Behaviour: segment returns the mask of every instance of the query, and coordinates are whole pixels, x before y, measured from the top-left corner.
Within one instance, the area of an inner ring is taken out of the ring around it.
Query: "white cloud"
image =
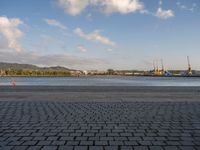
[[[120,13],[125,14],[134,12],[143,10],[144,8],[143,4],[138,0],[99,0],[98,3],[102,8],[102,12],[106,13],[107,14],[116,13]]]
[[[77,48],[82,52],[87,52],[87,49],[82,45],[78,45]]]
[[[57,27],[61,29],[65,30],[68,28],[65,26],[60,22],[56,20],[52,19],[44,19],[45,21],[48,25]]]
[[[82,38],[86,39],[87,40],[100,43],[105,45],[114,46],[116,45],[116,43],[112,41],[108,38],[101,35],[100,36],[100,32],[97,30],[96,30],[91,33],[89,33],[87,34],[82,31],[82,29],[78,28],[77,27],[74,31],[74,33],[81,37]]]
[[[159,4],[161,7],[163,3],[162,0],[160,0],[159,3]]]
[[[6,45],[5,42],[3,47],[13,49],[19,52],[22,51],[22,47],[18,42],[17,40],[21,37],[22,37],[23,33],[19,28],[20,25],[24,23],[18,18],[8,18],[4,16],[0,16],[0,34],[2,38],[2,40],[6,41]]]
[[[96,8],[102,12],[108,14],[114,13],[118,13],[125,14],[134,12],[139,11],[143,12],[144,8],[144,7],[143,3],[140,2],[140,0],[57,0],[59,6],[64,9],[65,13],[75,16],[81,14],[87,7],[91,7]]]
[[[108,47],[107,51],[112,52],[114,50],[109,48]]]
[[[156,16],[162,19],[167,19],[173,17],[174,17],[174,12],[173,11],[169,9],[170,10],[163,10],[160,6],[157,10],[157,11],[155,15]]]
[[[90,2],[90,0],[56,0],[58,1],[58,5],[62,8],[64,9],[65,13],[69,14],[73,16],[80,14],[89,4]]]
[[[92,21],[93,17],[92,19],[92,15],[93,14],[89,13],[86,15],[86,19],[90,21]]]
[[[177,2],[176,4],[178,8],[180,8],[182,10],[193,12],[194,12],[197,7],[197,4],[195,3],[193,3],[190,7],[185,5],[180,2]]]

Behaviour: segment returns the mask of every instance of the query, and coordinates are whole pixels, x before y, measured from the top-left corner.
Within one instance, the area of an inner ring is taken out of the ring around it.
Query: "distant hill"
[[[38,70],[67,70],[69,71],[73,69],[70,69],[60,66],[44,67],[39,67],[35,65],[30,64],[26,64],[10,63],[0,62],[0,69],[4,70],[9,69],[18,70],[23,69]]]

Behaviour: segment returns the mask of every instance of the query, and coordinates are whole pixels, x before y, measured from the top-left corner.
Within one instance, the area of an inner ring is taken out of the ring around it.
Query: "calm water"
[[[116,77],[0,77],[0,86],[7,85],[11,85],[11,80],[16,80],[17,85],[40,85],[59,86],[200,86],[200,78],[184,78],[178,77],[180,78],[166,77]]]

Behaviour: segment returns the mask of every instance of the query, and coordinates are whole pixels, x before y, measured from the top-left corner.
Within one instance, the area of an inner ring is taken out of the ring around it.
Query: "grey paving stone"
[[[104,150],[118,150],[120,148],[117,146],[106,146],[105,145]]]
[[[87,150],[88,148],[88,146],[76,146],[75,145],[74,150]]]
[[[29,147],[25,146],[14,146],[13,149],[16,150],[25,150]]]
[[[164,149],[167,150],[178,150],[180,149],[176,146],[164,146]]]
[[[42,145],[46,146],[50,145],[52,141],[40,141],[36,144],[39,145],[44,146]]]
[[[124,141],[124,145],[131,146],[129,145],[134,146],[140,145],[135,141]]]
[[[180,150],[196,150],[195,147],[189,146],[180,146],[180,148],[179,146]]]
[[[36,101],[30,102],[20,101],[0,101],[0,149],[5,148],[17,147],[33,149],[36,148],[57,148],[58,150],[64,147],[70,149],[74,147],[81,148],[87,148],[87,150],[91,148],[117,149],[127,148],[142,149],[160,149],[169,150],[177,149],[181,150],[188,149],[195,150],[199,149],[200,143],[200,102],[128,102],[124,103],[116,102],[108,102],[104,103],[98,102],[62,102],[54,101],[50,102],[40,101]]]
[[[89,145],[93,145],[93,141],[82,141],[81,140],[80,145],[89,146]]]
[[[103,150],[104,149],[103,146],[89,146],[89,150]]]
[[[21,144],[25,141],[13,141],[11,142],[5,145],[15,146],[18,146],[23,145]]]
[[[9,150],[13,149],[13,146],[5,146],[1,147],[0,145],[0,150]]]
[[[38,150],[42,149],[42,146],[30,146],[26,149],[29,150]]]
[[[134,146],[134,150],[149,150],[147,146]]]
[[[195,148],[196,150],[200,150],[200,146],[195,146]]]
[[[73,150],[73,146],[60,146],[59,145],[58,150]]]
[[[68,137],[60,137],[60,140],[70,141],[74,140],[74,137],[70,137],[72,136]]]
[[[95,145],[102,146],[108,145],[108,142],[106,141],[95,141]]]
[[[78,141],[67,141],[66,145],[78,146],[80,142]]]
[[[124,145],[123,141],[109,141],[109,143],[111,146],[114,145]]]
[[[52,141],[51,145],[59,145],[57,146],[61,145],[65,145],[66,142],[64,141]]]
[[[144,145],[152,145],[152,142],[150,141],[138,141],[139,144]]]
[[[33,139],[33,137],[29,137],[31,136],[27,137],[23,137],[19,140],[24,141],[29,141]]]
[[[40,150],[57,150],[58,147],[56,146],[45,146]]]
[[[133,150],[133,147],[131,146],[121,146],[121,148],[119,149],[124,150]]]
[[[43,141],[47,138],[46,137],[42,137],[38,136],[39,137],[35,137],[31,140],[36,141]]]
[[[36,145],[37,141],[26,141],[21,145],[32,146]]]
[[[164,148],[160,146],[149,146],[149,149],[152,150],[164,150]]]
[[[49,136],[49,138],[48,136],[46,140],[51,141],[57,140],[59,138],[56,136]]]

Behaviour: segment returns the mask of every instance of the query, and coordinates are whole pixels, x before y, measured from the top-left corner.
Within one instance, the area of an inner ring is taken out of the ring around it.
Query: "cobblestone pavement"
[[[78,102],[74,103],[68,102],[47,102],[43,101],[39,102],[2,101],[0,104],[0,150],[6,150],[10,149],[17,150],[40,150],[38,149],[47,150],[120,150],[118,149],[127,150],[200,150],[200,102],[115,102],[106,103],[100,102]]]

